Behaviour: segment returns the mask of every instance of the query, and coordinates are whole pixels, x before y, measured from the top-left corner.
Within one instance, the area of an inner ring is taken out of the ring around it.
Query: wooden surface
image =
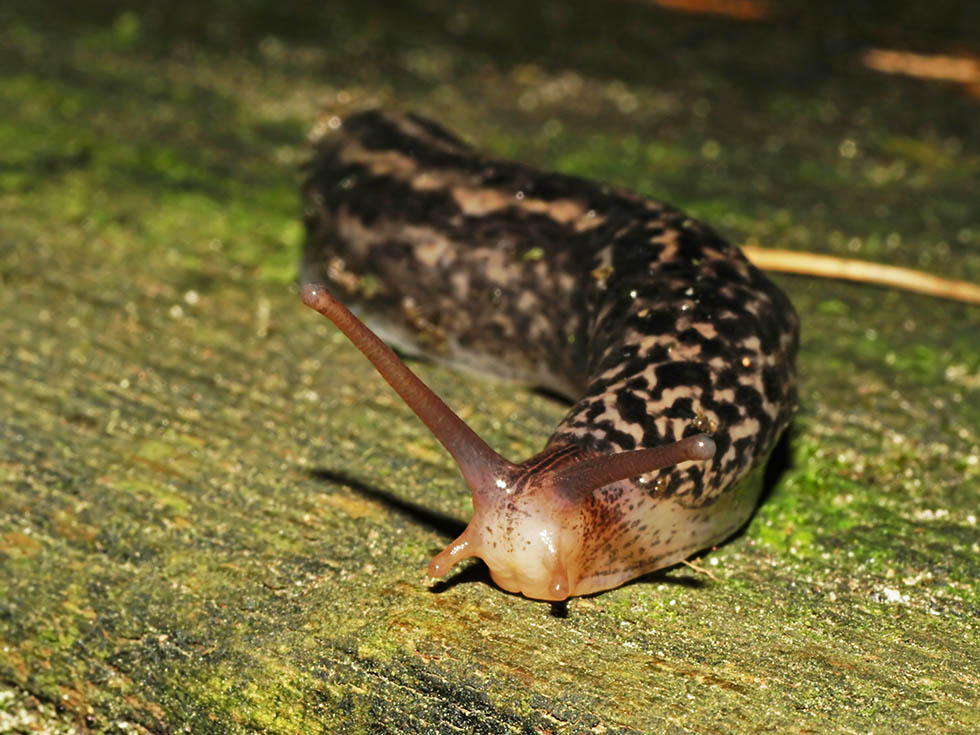
[[[495,123],[492,110],[545,82],[573,84],[555,59],[466,71],[466,58],[488,58],[421,36],[403,52],[425,74],[450,74],[438,53],[461,59],[453,92],[400,80],[383,59],[355,74],[325,45],[272,35],[203,42],[188,36],[152,37],[155,20],[118,11],[63,32],[40,16],[17,17],[3,28],[4,105],[16,112],[0,128],[0,615],[0,732],[15,732],[15,709],[37,697],[43,726],[57,732],[61,720],[98,732],[308,733],[501,733],[976,732],[980,727],[980,465],[980,309],[881,289],[781,277],[803,318],[800,415],[772,474],[772,488],[744,534],[700,560],[713,578],[684,567],[557,608],[503,593],[476,564],[431,587],[423,567],[468,517],[469,503],[447,457],[353,349],[300,303],[291,280],[300,240],[297,183],[303,131],[321,103],[392,98],[456,116],[446,122],[504,153],[610,179],[616,173],[609,151],[626,162],[615,183],[645,190],[652,178],[686,192],[689,174],[670,166],[678,155],[705,171],[706,198],[677,202],[709,218],[718,205],[754,202],[728,234],[794,238],[800,228],[831,249],[858,235],[871,256],[895,226],[901,244],[875,252],[905,265],[918,254],[941,275],[978,279],[974,190],[980,135],[957,128],[952,113],[914,137],[929,104],[959,112],[972,103],[952,89],[900,87],[913,97],[908,125],[887,118],[895,88],[884,87],[867,130],[827,130],[828,157],[813,164],[828,177],[787,194],[789,225],[763,203],[781,195],[778,185],[758,196],[716,183],[741,174],[738,155],[713,165],[693,141],[726,134],[721,126],[672,139],[663,94],[694,105],[698,91],[646,87],[618,51],[606,60],[642,105],[630,125],[642,141],[662,133],[670,143],[638,173],[619,117],[600,135],[578,98],[607,88],[596,57],[567,51],[582,87],[552,111],[526,112],[535,125],[557,117],[566,126],[553,150],[528,142],[505,114]],[[547,397],[412,363],[483,437],[509,457],[527,456],[541,447],[564,408]],[[862,170],[837,151],[843,134],[870,148],[880,132],[907,142],[891,155],[920,171],[928,202],[906,181],[866,191]],[[628,11],[624,27],[656,21],[721,40],[747,27],[649,9]],[[357,41],[375,38],[352,5],[338,15]],[[870,225],[861,212],[886,204],[899,222]],[[808,86],[844,106],[853,87],[827,72],[843,92]],[[954,137],[960,153],[930,164],[930,152]],[[836,186],[842,191],[820,214],[811,207]],[[480,27],[480,9],[468,6],[471,35]],[[574,40],[580,20],[571,16],[563,32]],[[776,103],[759,124],[776,126]]]

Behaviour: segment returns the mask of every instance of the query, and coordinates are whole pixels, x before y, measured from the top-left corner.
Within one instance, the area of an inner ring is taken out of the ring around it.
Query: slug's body
[[[680,560],[729,536],[745,522],[757,502],[763,463],[791,417],[795,401],[794,361],[799,322],[787,298],[735,248],[706,227],[667,205],[585,180],[483,157],[428,120],[369,112],[353,116],[318,140],[305,189],[308,238],[302,268],[305,301],[339,323],[458,460],[474,495],[474,517],[464,534],[432,561],[429,572],[441,576],[458,558],[480,556],[502,588],[540,599],[561,599],[605,589]],[[399,347],[554,390],[576,401],[541,454],[514,466],[485,446],[392,356],[373,341],[320,284],[334,290]]]

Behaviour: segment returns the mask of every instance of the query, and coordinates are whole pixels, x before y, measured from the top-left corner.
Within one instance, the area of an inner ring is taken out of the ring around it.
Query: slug
[[[787,297],[734,247],[707,227],[666,204],[591,181],[485,157],[430,120],[369,110],[321,127],[304,183],[305,242],[300,275],[304,303],[329,318],[357,346],[452,455],[472,493],[474,513],[464,532],[429,563],[428,575],[439,578],[464,557],[481,557],[499,587],[531,598],[554,601],[601,591],[678,562],[729,537],[746,522],[758,501],[765,461],[794,412],[798,319]],[[506,460],[487,445],[399,360],[393,351],[330,292],[335,290],[386,340],[403,351],[538,386],[567,397],[573,404],[540,453],[518,464]]]

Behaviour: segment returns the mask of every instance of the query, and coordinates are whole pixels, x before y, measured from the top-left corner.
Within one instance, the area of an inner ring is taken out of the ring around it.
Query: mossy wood
[[[93,731],[326,733],[977,732],[980,713],[980,309],[886,290],[789,277],[779,278],[802,316],[801,411],[771,475],[769,492],[743,534],[699,561],[712,575],[684,567],[559,608],[500,592],[478,564],[432,587],[422,573],[429,558],[469,520],[467,496],[446,455],[351,346],[301,303],[292,281],[300,244],[298,185],[305,129],[322,108],[398,102],[435,116],[497,154],[599,178],[674,202],[733,237],[924,267],[942,275],[980,281],[980,243],[973,183],[980,175],[976,98],[953,83],[887,76],[861,64],[879,18],[858,16],[848,32],[809,16],[806,3],[785,3],[767,22],[680,14],[645,3],[603,4],[603,15],[568,4],[503,3],[414,3],[385,16],[365,3],[332,4],[329,18],[298,6],[221,4],[205,19],[180,2],[173,18],[100,2],[75,19],[53,5],[4,10],[0,31],[0,310],[0,681],[56,706],[46,726],[65,718]],[[413,366],[491,445],[508,455],[528,456],[541,447],[565,408],[550,398],[415,362]],[[970,8],[921,15],[912,2],[895,11],[894,39],[935,39],[980,24]],[[13,721],[12,695],[0,696],[0,728]],[[619,35],[592,43],[606,26]]]

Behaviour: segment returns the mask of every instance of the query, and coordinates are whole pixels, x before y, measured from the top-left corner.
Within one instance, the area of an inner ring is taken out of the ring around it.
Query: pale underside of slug
[[[543,600],[604,590],[678,561],[729,536],[745,522],[757,502],[762,465],[793,414],[798,320],[788,299],[734,247],[705,226],[662,203],[585,180],[483,157],[428,119],[368,111],[351,117],[317,140],[304,191],[307,236],[300,279],[306,284],[324,284],[363,316],[378,333],[403,350],[553,390],[575,401],[540,455],[507,470],[462,470],[474,493],[474,516],[465,533],[434,560],[429,572],[441,575],[459,558],[480,556],[501,588]],[[586,490],[568,490],[575,464],[601,456],[659,447],[706,434],[713,440],[714,453]]]

